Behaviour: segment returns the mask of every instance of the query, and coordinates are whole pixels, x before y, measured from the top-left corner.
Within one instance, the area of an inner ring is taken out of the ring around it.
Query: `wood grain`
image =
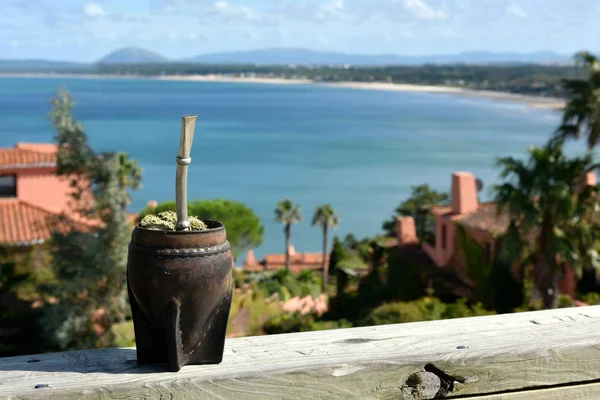
[[[470,400],[519,400],[523,399],[528,400],[591,400],[600,399],[600,383],[594,383],[590,384],[586,384],[571,386],[553,388],[549,388],[541,390],[522,391],[520,392],[506,393],[494,395],[469,397]]]
[[[600,379],[600,306],[450,320],[256,337],[239,338],[227,340],[224,361],[221,365],[187,366],[177,373],[166,372],[166,365],[138,367],[135,361],[135,349],[105,349],[0,359],[0,399],[75,399],[83,397],[93,399],[270,399],[408,399],[431,398],[433,391],[447,396],[480,395],[577,382],[590,383],[582,386],[593,399],[598,393],[597,385],[590,382]],[[534,389],[519,393],[495,395],[489,398],[508,399],[541,398]],[[546,389],[541,392],[556,393],[577,393],[572,387]],[[38,384],[46,384],[48,388],[34,389]]]

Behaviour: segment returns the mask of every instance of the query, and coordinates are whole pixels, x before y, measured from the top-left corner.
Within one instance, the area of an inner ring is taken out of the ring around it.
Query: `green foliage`
[[[564,263],[568,263],[580,274],[586,266],[600,267],[600,256],[596,250],[600,239],[600,232],[596,210],[600,209],[599,185],[582,187],[584,175],[596,167],[591,153],[571,158],[565,156],[561,143],[551,141],[543,147],[532,147],[529,152],[529,159],[525,162],[510,157],[502,158],[498,161],[504,183],[494,187],[499,212],[507,212],[511,218],[511,224],[505,236],[510,246],[509,251],[502,252],[505,261],[522,265],[534,264],[534,279],[536,288],[542,296],[545,309],[556,307],[557,276]],[[527,239],[534,235],[533,241]]]
[[[315,226],[329,227],[336,228],[341,221],[341,219],[334,208],[329,204],[325,204],[315,208],[312,219],[312,225]]]
[[[397,303],[392,303],[384,304],[374,309],[363,322],[363,325],[378,325],[399,323],[423,321],[424,319],[423,313],[419,305],[413,302],[403,303],[405,302],[399,302]]]
[[[430,242],[434,236],[435,228],[435,221],[432,215],[427,212],[428,208],[434,205],[446,203],[449,198],[447,193],[440,192],[433,190],[426,184],[411,187],[411,197],[404,201],[396,208],[395,213],[390,219],[384,222],[382,228],[388,236],[396,237],[396,220],[397,216],[412,216],[415,220],[415,226],[418,237],[422,240]]]
[[[457,242],[466,264],[467,276],[474,282],[475,298],[482,303],[486,308],[495,310],[501,313],[509,312],[523,304],[523,285],[513,276],[510,264],[494,255],[487,252],[485,248],[474,239],[467,235],[464,227],[457,225]],[[502,253],[502,247],[506,245],[501,238],[498,243]]]
[[[343,246],[346,251],[351,250],[355,251],[359,256],[366,263],[370,256],[370,251],[372,238],[364,238],[360,240],[356,239],[355,235],[349,234],[343,239]]]
[[[600,304],[600,294],[596,292],[590,292],[586,294],[581,296],[581,301],[589,305],[596,305]]]
[[[330,274],[335,274],[337,271],[338,265],[340,261],[344,256],[345,250],[343,245],[338,236],[335,236],[333,240],[332,250],[331,250],[329,258],[329,266],[328,266]]]
[[[486,310],[481,303],[475,303],[469,306],[466,299],[460,299],[453,303],[447,304],[444,314],[444,319],[461,318],[479,316],[489,315],[493,315],[495,313],[492,311]]]
[[[575,57],[577,64],[583,68],[585,75],[581,77],[571,78],[563,80],[563,86],[566,93],[567,103],[564,110],[561,124],[555,135],[555,140],[561,141],[567,139],[580,139],[583,135],[587,140],[587,144],[590,149],[597,146],[600,140],[600,60],[593,55],[587,52],[580,52]]]
[[[287,295],[294,297],[298,296],[303,297],[310,295],[317,298],[321,293],[321,279],[314,270],[305,270],[297,274],[293,274],[288,270],[282,269],[272,273],[260,276],[260,280],[256,280],[264,291],[266,296],[270,296],[277,292],[282,299]]]
[[[261,333],[263,323],[270,318],[281,313],[281,309],[277,295],[273,296],[266,296],[264,290],[255,283],[250,283],[248,287],[237,291],[233,297],[227,331],[228,335],[240,336],[257,335]]]
[[[293,313],[282,313],[271,318],[266,321],[263,326],[263,330],[268,334],[275,334],[301,332],[332,329],[349,328],[353,325],[348,321],[343,319],[335,321],[320,321],[312,314],[302,314],[298,311]]]
[[[343,255],[337,264],[337,270],[349,276],[357,276],[360,271],[366,271],[368,268],[368,266],[360,255],[358,251],[354,250],[348,250],[343,253]]]
[[[285,200],[278,202],[275,211],[275,219],[284,226],[285,244],[285,268],[289,270],[290,266],[290,256],[289,252],[290,248],[291,232],[291,225],[298,223],[302,220],[300,205],[296,205],[289,199],[285,199]]]
[[[312,222],[312,226],[321,226],[323,230],[323,239],[322,254],[323,258],[322,267],[322,275],[323,293],[327,293],[328,274],[329,270],[326,266],[326,262],[328,239],[328,234],[329,228],[337,228],[341,220],[335,209],[332,208],[330,204],[325,204],[316,208],[313,215]]]
[[[399,300],[406,301],[415,300],[421,297],[425,292],[425,279],[424,266],[416,260],[407,255],[395,248],[388,251],[388,263],[387,296],[388,300]]]
[[[19,291],[20,287],[27,283],[30,276],[29,272],[20,272],[16,262],[11,259],[4,253],[4,249],[0,248],[0,357],[14,356],[24,354],[41,351],[42,348],[39,343],[30,340],[31,335],[35,335],[35,330],[33,324],[37,315],[36,311],[31,309],[29,304],[23,301],[19,296]],[[9,301],[18,308],[4,305],[4,301]]]
[[[89,220],[95,221],[97,225],[82,232],[77,230],[70,219],[61,217],[54,221],[51,244],[52,269],[57,281],[45,289],[46,296],[55,296],[57,303],[46,305],[40,324],[44,341],[50,346],[60,349],[72,349],[111,346],[114,338],[110,328],[113,323],[124,319],[127,314],[126,285],[125,277],[127,250],[131,229],[127,221],[127,207],[131,200],[129,190],[140,188],[141,169],[123,153],[94,153],[88,143],[82,125],[75,120],[71,110],[73,103],[69,94],[61,91],[53,101],[52,120],[57,133],[55,138],[59,146],[58,161],[58,174],[72,179],[73,210]]]
[[[234,287],[237,288],[241,288],[242,285],[248,281],[248,278],[246,272],[237,268],[233,268],[232,271],[232,276],[234,283]]]
[[[113,342],[116,347],[131,347],[135,346],[135,336],[133,323],[132,319],[127,321],[125,321],[113,324],[111,328],[112,334],[114,338]]]
[[[484,315],[491,315],[493,312],[485,310],[479,302],[469,307],[464,299],[452,304],[447,304],[434,297],[425,297],[418,300],[407,302],[397,302],[384,304],[376,308],[362,321],[362,325],[377,325],[399,323],[425,321],[454,318],[469,317]]]
[[[299,312],[292,313],[282,313],[267,320],[262,327],[266,334],[274,334],[298,332],[306,331],[310,330],[310,326],[314,321],[314,316],[311,314],[302,314]]]
[[[574,301],[573,300],[569,295],[561,294],[558,297],[558,308],[565,308],[574,307],[575,305]]]
[[[188,202],[188,214],[196,217],[201,220],[215,220],[223,222],[227,231],[227,237],[232,247],[233,254],[237,257],[245,251],[259,246],[262,244],[264,236],[264,227],[259,218],[250,207],[241,202],[222,199],[216,199],[212,200],[199,200]],[[149,214],[154,214],[166,211],[176,211],[176,205],[174,201],[160,203],[156,208],[146,208],[139,214],[142,218]]]

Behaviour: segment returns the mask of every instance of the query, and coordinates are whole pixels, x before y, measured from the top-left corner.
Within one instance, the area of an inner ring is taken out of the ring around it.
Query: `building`
[[[246,259],[243,265],[243,270],[249,272],[255,272],[281,269],[285,267],[285,254],[267,254],[263,260],[257,261],[253,250],[249,250],[246,255]],[[307,269],[314,270],[321,270],[323,261],[323,253],[296,253],[295,248],[291,245],[289,249],[290,257],[290,271],[294,273],[300,272]],[[326,264],[328,267],[328,261],[329,257],[327,254],[326,259]]]
[[[71,221],[82,229],[90,225],[90,222],[73,213],[69,205],[71,199],[69,182],[67,178],[57,176],[57,146],[52,144],[22,143],[17,143],[14,148],[0,148],[0,246],[6,248],[19,248],[24,249],[43,243],[50,238],[51,230],[49,224],[51,217],[57,217],[62,214],[67,215]]]
[[[430,214],[435,218],[435,239],[432,243],[420,242],[416,232],[414,219],[410,217],[397,217],[397,237],[399,246],[406,246],[420,243],[422,249],[439,268],[452,268],[461,276],[466,276],[466,267],[457,245],[457,226],[460,225],[468,236],[476,240],[487,252],[491,257],[495,253],[499,238],[505,233],[509,225],[510,220],[507,214],[498,215],[496,204],[492,202],[482,203],[478,202],[476,178],[470,173],[466,172],[455,172],[452,177],[451,201],[449,205],[438,205],[430,208]],[[560,292],[574,297],[576,293],[576,278],[572,268],[565,268],[559,283]],[[596,184],[596,176],[591,173],[586,176],[586,183],[590,185]]]

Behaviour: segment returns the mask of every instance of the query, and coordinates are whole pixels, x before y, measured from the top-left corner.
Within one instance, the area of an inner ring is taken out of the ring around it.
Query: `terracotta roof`
[[[51,167],[56,165],[57,159],[56,151],[57,147],[55,145],[47,144],[20,143],[14,148],[0,148],[0,169],[32,167]]]
[[[25,150],[29,150],[38,152],[42,152],[56,154],[58,149],[57,145],[52,143],[35,143],[21,142],[17,142],[14,149]]]
[[[298,253],[290,256],[290,264],[321,264],[323,258],[321,253]],[[264,262],[268,265],[279,265],[277,264],[285,265],[285,254],[269,254],[265,256]]]
[[[42,208],[17,199],[8,199],[6,200],[0,200],[0,244],[15,246],[28,246],[42,243],[51,237],[50,221],[52,217],[58,217],[58,215]],[[88,227],[82,223],[73,222],[73,226],[84,231]],[[61,228],[66,230],[69,229],[66,225]]]
[[[501,234],[505,232],[509,226],[510,220],[508,213],[497,214],[497,207],[495,203],[481,203],[477,211],[475,212],[459,216],[455,219],[464,226],[474,229],[488,231],[488,232]]]
[[[290,266],[293,272],[297,272],[306,269],[320,269],[322,263],[323,257],[321,253],[294,253],[290,255]],[[266,254],[263,260],[253,263],[249,263],[246,261],[243,266],[244,270],[251,272],[267,270],[272,270],[282,268],[285,266],[285,254]]]
[[[285,264],[285,255],[283,254],[267,254],[264,259],[264,262],[269,265],[270,264]],[[292,259],[292,257],[289,258]]]
[[[444,215],[452,213],[452,206],[448,205],[434,205],[429,208],[430,213],[434,214],[435,215]]]

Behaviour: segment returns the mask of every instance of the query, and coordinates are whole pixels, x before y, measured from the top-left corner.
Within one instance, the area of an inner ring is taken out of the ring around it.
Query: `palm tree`
[[[597,259],[595,251],[599,238],[594,207],[600,207],[598,196],[598,186],[582,189],[581,183],[587,172],[597,168],[592,162],[592,156],[588,154],[573,158],[567,158],[563,152],[561,144],[551,141],[542,148],[534,147],[529,150],[529,159],[526,163],[511,157],[501,158],[498,163],[502,170],[501,177],[506,180],[503,184],[494,187],[498,213],[507,212],[511,220],[504,242],[507,247],[501,251],[513,262],[517,261],[521,266],[533,265],[533,282],[542,297],[544,308],[555,308],[557,299],[557,278],[560,270],[568,264],[578,272],[584,267],[596,265]],[[592,229],[590,224],[596,225]]]
[[[313,215],[312,222],[312,226],[320,225],[323,229],[323,246],[322,250],[323,256],[322,264],[323,290],[325,293],[328,277],[328,267],[326,258],[327,254],[328,234],[329,227],[336,229],[341,220],[335,209],[332,208],[330,204],[325,204],[316,208]]]
[[[589,149],[594,147],[600,142],[600,60],[593,55],[587,52],[580,52],[575,57],[577,64],[583,67],[587,75],[585,78],[567,79],[562,82],[567,94],[568,101],[564,110],[562,122],[553,139],[560,141],[571,138],[578,139],[582,136],[587,137],[587,142]]]
[[[289,252],[291,231],[292,224],[296,224],[302,220],[301,211],[299,206],[294,204],[290,199],[286,199],[279,202],[275,210],[276,220],[284,225],[285,243],[285,268],[289,270],[290,266],[290,256]]]

